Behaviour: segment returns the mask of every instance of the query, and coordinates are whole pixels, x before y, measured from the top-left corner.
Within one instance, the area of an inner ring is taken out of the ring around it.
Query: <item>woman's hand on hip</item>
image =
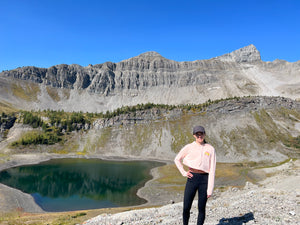
[[[190,178],[194,177],[193,176],[193,175],[190,171],[190,169],[187,173],[187,177]]]

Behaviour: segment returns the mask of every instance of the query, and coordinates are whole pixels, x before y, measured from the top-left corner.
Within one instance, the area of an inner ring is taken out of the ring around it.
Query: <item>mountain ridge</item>
[[[210,99],[212,100],[236,96],[240,97],[250,95],[281,96],[294,99],[300,99],[299,87],[300,83],[300,62],[291,63],[280,60],[272,62],[263,62],[259,52],[253,44],[227,54],[206,60],[187,61],[179,62],[167,59],[156,52],[150,51],[117,63],[108,62],[85,67],[75,64],[61,64],[47,68],[27,67],[18,68],[0,73],[0,102],[6,101],[21,109],[49,109],[71,111],[103,112],[121,107],[125,105],[136,105],[150,102],[156,104],[200,104]],[[37,100],[24,102],[14,91],[23,92],[25,96],[27,89],[32,89],[33,84],[37,90],[34,97],[28,96],[28,98]]]

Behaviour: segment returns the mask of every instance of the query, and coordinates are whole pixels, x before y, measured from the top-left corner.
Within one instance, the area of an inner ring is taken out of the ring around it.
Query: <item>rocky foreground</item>
[[[261,182],[256,184],[248,183],[242,188],[232,187],[223,192],[216,190],[213,197],[207,202],[207,215],[205,224],[208,225],[216,224],[220,225],[227,224],[233,225],[252,224],[264,224],[268,225],[279,224],[284,224],[295,225],[300,223],[300,212],[299,208],[300,198],[300,175],[299,171],[300,165],[300,160],[296,161],[291,161],[278,167],[264,169],[260,169],[255,171],[258,175],[268,177]],[[94,218],[87,220],[83,224],[93,225],[100,224],[104,225],[147,224],[167,224],[171,225],[182,224],[182,218],[181,214],[182,208],[182,202],[163,206],[163,207],[129,211],[116,214],[102,214]],[[196,224],[197,210],[197,203],[195,200],[191,213],[190,224]]]

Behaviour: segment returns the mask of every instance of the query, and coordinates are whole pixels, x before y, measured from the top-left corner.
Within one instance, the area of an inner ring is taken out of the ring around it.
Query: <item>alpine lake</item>
[[[77,159],[54,159],[33,165],[20,166],[7,169],[0,172],[0,182],[6,185],[22,191],[31,195],[39,206],[44,210],[50,212],[57,212],[89,209],[106,208],[138,205],[146,203],[147,201],[137,196],[137,190],[142,187],[147,181],[151,179],[150,171],[152,168],[164,165],[164,163],[148,161],[109,161],[97,159]]]

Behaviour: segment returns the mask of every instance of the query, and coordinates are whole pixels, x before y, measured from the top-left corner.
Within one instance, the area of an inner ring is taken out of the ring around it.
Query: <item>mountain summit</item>
[[[244,62],[254,62],[261,61],[261,57],[259,52],[256,47],[252,44],[248,46],[247,46],[232,52],[218,57],[216,57],[216,59],[227,62],[239,62],[237,63]]]
[[[146,57],[144,58],[153,57],[162,57],[160,54],[154,51],[148,51],[150,52],[146,52],[139,55],[138,57]]]

